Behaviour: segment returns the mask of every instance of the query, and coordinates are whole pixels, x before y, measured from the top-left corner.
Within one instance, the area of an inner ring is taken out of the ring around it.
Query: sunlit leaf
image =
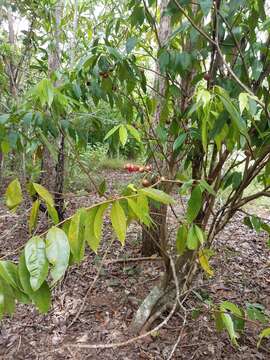
[[[6,202],[7,207],[11,210],[16,209],[21,203],[23,199],[21,187],[18,179],[14,179],[8,186],[5,194]]]
[[[64,274],[67,268],[69,262],[70,250],[69,242],[67,237],[64,231],[56,227],[52,227],[48,232],[46,238],[46,255],[49,262],[52,266],[50,273],[54,281],[55,282],[61,278]]]
[[[39,289],[42,284],[45,280],[48,274],[48,261],[46,257],[45,250],[45,242],[41,237],[35,236],[30,239],[26,244],[25,249],[25,260],[27,268],[30,274],[30,282],[32,290],[35,291]]]
[[[115,201],[112,206],[111,213],[111,219],[113,228],[117,235],[122,245],[124,245],[126,234],[127,226],[127,222],[125,213],[122,207],[118,201]]]
[[[40,205],[40,201],[37,199],[33,204],[31,209],[29,221],[29,232],[31,235],[33,228],[34,230],[37,224],[38,216],[38,214]]]

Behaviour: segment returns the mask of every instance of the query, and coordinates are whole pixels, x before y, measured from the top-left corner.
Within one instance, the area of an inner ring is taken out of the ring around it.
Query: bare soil
[[[128,346],[112,349],[87,349],[69,345],[109,343],[124,341],[130,338],[129,327],[133,314],[154,284],[156,284],[163,269],[159,261],[118,262],[105,264],[93,289],[87,298],[85,305],[78,319],[69,327],[79,310],[88,289],[96,275],[100,260],[112,237],[110,226],[107,219],[104,227],[102,245],[98,256],[87,250],[83,263],[79,266],[72,266],[63,281],[53,290],[53,306],[47,315],[40,315],[33,306],[18,304],[16,312],[12,318],[5,317],[1,322],[0,339],[0,358],[21,360],[34,359],[46,360],[67,359],[86,360],[84,359],[114,360],[167,359],[180,333],[181,339],[172,359],[270,359],[270,341],[266,339],[258,350],[256,346],[260,330],[268,326],[254,323],[247,323],[244,334],[239,337],[239,348],[232,347],[226,333],[218,334],[207,304],[228,300],[243,306],[247,303],[257,303],[263,305],[270,316],[270,251],[266,244],[266,237],[249,230],[242,222],[242,215],[237,214],[228,226],[217,239],[215,245],[216,253],[210,262],[215,271],[214,277],[209,279],[202,274],[196,279],[194,291],[190,293],[184,304],[188,314],[187,322],[184,327],[182,313],[176,313],[168,323],[158,332]],[[17,249],[27,241],[27,208],[20,208],[18,214],[9,214],[1,201],[0,206],[0,257],[9,254],[8,258],[17,261],[19,252]],[[140,257],[139,226],[132,223],[129,229],[126,243],[123,249],[117,240],[110,249],[107,256],[108,260],[115,259]],[[108,172],[101,174],[106,177],[109,184],[109,190],[114,190],[116,185],[130,181],[130,175],[119,172]],[[75,209],[99,201],[95,196],[70,197],[69,196],[69,213]],[[194,317],[194,309],[203,308],[198,317]],[[170,217],[171,229],[176,225],[172,213]],[[264,217],[270,218],[269,211],[264,210]],[[180,205],[175,211],[181,213]],[[45,218],[41,229],[45,228]]]

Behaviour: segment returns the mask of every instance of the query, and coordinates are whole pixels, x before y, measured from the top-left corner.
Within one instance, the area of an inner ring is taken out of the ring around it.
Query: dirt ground
[[[32,359],[49,360],[64,359],[135,360],[146,359],[159,360],[168,358],[177,339],[182,336],[172,359],[249,359],[270,359],[270,340],[265,340],[259,350],[256,346],[259,331],[269,325],[256,326],[252,323],[247,323],[244,334],[239,337],[239,348],[234,348],[230,343],[226,333],[217,334],[214,322],[209,312],[207,303],[217,303],[223,300],[228,300],[243,306],[247,303],[257,303],[263,305],[267,314],[270,315],[270,252],[264,235],[259,235],[242,224],[242,215],[237,214],[224,231],[220,234],[215,243],[216,253],[210,262],[216,273],[210,280],[200,275],[196,281],[196,290],[190,293],[184,304],[188,314],[187,322],[184,327],[182,313],[176,313],[164,327],[156,333],[125,347],[113,349],[88,349],[77,347],[80,345],[119,342],[130,339],[129,326],[133,315],[142,300],[157,281],[163,269],[160,261],[144,262],[106,262],[94,287],[86,299],[85,305],[77,320],[72,323],[81,306],[88,288],[95,278],[100,260],[110,241],[112,235],[108,221],[104,224],[102,244],[99,257],[87,250],[85,259],[80,266],[72,266],[61,284],[54,289],[52,309],[45,315],[40,315],[34,307],[27,305],[17,305],[17,311],[11,319],[6,317],[1,321],[0,340],[0,358],[22,360]],[[15,250],[27,241],[27,211],[20,208],[21,216],[8,213],[1,200],[0,207],[0,257],[10,252],[9,259],[17,260],[19,254]],[[140,244],[138,240],[139,226],[132,224],[129,229],[126,244],[124,248],[116,241],[108,252],[107,260],[140,257]],[[107,172],[106,176],[110,188],[128,181],[129,175],[119,172]],[[69,210],[94,203],[97,198],[83,196],[69,198]],[[202,312],[195,318],[193,310],[203,306],[200,297],[205,300]],[[264,211],[264,216],[270,219],[269,209]],[[170,221],[173,228],[174,219],[171,214]],[[177,213],[181,212],[181,208],[176,208]]]

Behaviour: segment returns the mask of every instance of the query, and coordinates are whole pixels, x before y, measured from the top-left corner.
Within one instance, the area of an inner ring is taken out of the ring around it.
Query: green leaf
[[[205,16],[207,16],[211,9],[213,4],[213,1],[211,0],[199,0],[199,3],[201,8],[204,15]]]
[[[140,195],[142,196],[138,196],[137,200],[131,199],[132,198],[127,199],[128,203],[128,205],[140,221],[147,226],[149,226],[151,221],[150,219],[149,212],[148,201],[146,196]]]
[[[242,114],[245,109],[249,110],[249,94],[247,93],[240,93],[239,96],[239,102],[240,114]]]
[[[70,247],[71,252],[73,256],[75,262],[79,263],[83,258],[84,254],[84,223],[83,210],[81,209],[80,208],[72,218],[70,224],[68,234],[68,239]]]
[[[187,135],[186,133],[181,133],[177,138],[174,143],[173,146],[173,151],[179,150],[178,149],[182,146],[186,139]]]
[[[119,128],[119,138],[122,145],[123,146],[125,146],[126,142],[127,142],[127,138],[128,136],[126,127],[123,125],[122,124]]]
[[[96,215],[99,207],[97,206],[95,207],[94,207],[87,212],[85,223],[85,231],[84,236],[90,248],[91,248],[96,254],[100,243],[100,238],[97,238],[94,231],[94,224]]]
[[[208,258],[204,252],[202,248],[199,252],[199,262],[204,271],[211,277],[214,275],[214,271],[211,268],[208,261]]]
[[[42,106],[43,106],[47,103],[49,107],[52,105],[54,94],[54,89],[52,84],[50,80],[48,79],[44,79],[40,81],[36,88],[36,91]]]
[[[221,100],[225,108],[229,114],[234,125],[239,131],[240,132],[248,137],[248,135],[245,122],[242,119],[239,113],[234,105],[228,97],[225,97],[221,95],[219,95],[219,97]]]
[[[45,242],[41,237],[35,236],[30,239],[26,244],[25,249],[25,258],[26,266],[30,274],[30,283],[31,287],[34,291],[38,290],[46,278],[48,274],[48,263],[45,252]]]
[[[40,313],[44,313],[48,312],[51,306],[51,292],[47,282],[45,281],[44,281],[40,288],[35,292],[32,295],[32,299],[34,303],[37,307]]]
[[[46,188],[39,184],[35,183],[33,183],[33,186],[36,191],[41,198],[48,204],[50,205],[48,206],[54,207],[54,201],[52,196]]]
[[[116,201],[112,204],[111,213],[111,220],[113,228],[117,235],[122,245],[123,246],[125,242],[127,226],[127,222],[124,210],[123,209],[119,202],[120,201]]]
[[[109,131],[104,138],[104,142],[105,141],[110,137],[119,129],[120,125],[118,125],[116,126],[109,130]]]
[[[268,322],[268,318],[267,317],[264,313],[264,307],[260,304],[252,304],[248,303],[247,306],[247,312],[248,318],[252,320],[253,321],[259,321],[263,324],[265,324]]]
[[[33,228],[34,230],[37,224],[38,216],[38,214],[40,205],[40,201],[37,199],[33,204],[31,209],[29,221],[29,232],[31,235]]]
[[[68,266],[70,253],[70,248],[69,244],[68,239],[64,231],[56,227],[52,227],[48,232],[46,238],[46,255],[49,263],[53,265],[50,272],[54,282],[58,281],[64,274]]]
[[[55,225],[59,223],[59,217],[57,211],[54,206],[50,206],[50,204],[48,203],[46,203],[47,209],[49,214]]]
[[[141,189],[140,188],[139,193],[145,195],[150,198],[158,202],[165,204],[172,204],[174,203],[174,199],[171,196],[160,190],[152,188],[144,188],[146,189]]]
[[[195,228],[195,227],[193,224],[189,229],[187,237],[187,248],[190,250],[196,250],[198,248],[199,244],[199,242]]]
[[[126,50],[128,54],[134,49],[137,43],[137,41],[138,41],[136,37],[131,37],[127,40],[126,45]]]
[[[137,142],[141,142],[141,139],[139,131],[134,127],[133,126],[128,124],[127,126],[126,124],[126,127],[131,135],[135,138],[136,141],[137,139]]]
[[[186,216],[189,223],[192,223],[195,218],[196,220],[197,215],[198,215],[201,208],[202,202],[202,193],[199,185],[197,185],[192,191],[191,196],[188,202],[187,212]]]
[[[197,237],[200,244],[203,244],[205,239],[205,236],[203,231],[200,227],[195,224],[194,227],[195,232]]]
[[[22,192],[20,184],[18,179],[14,179],[8,186],[5,194],[6,202],[7,207],[11,210],[15,209],[20,205],[23,200]]]
[[[94,225],[94,233],[97,239],[101,239],[102,227],[104,213],[107,208],[109,204],[108,203],[104,203],[104,204],[99,205],[95,218]]]
[[[13,263],[10,261],[0,261],[0,276],[10,285],[15,289],[20,289],[17,266]]]
[[[11,315],[14,313],[15,307],[15,299],[13,291],[11,287],[0,277],[0,320],[4,314],[8,314]]]
[[[199,183],[202,189],[202,190],[206,190],[208,192],[212,195],[216,196],[216,194],[214,190],[211,185],[209,185],[205,179],[201,179]]]
[[[176,249],[178,254],[181,255],[185,252],[187,240],[188,233],[188,229],[186,225],[184,224],[182,225],[180,225],[180,226],[177,233],[176,240]]]
[[[270,336],[270,327],[268,328],[267,328],[261,331],[261,333],[259,335],[259,340],[257,344],[258,349],[259,348],[262,340],[264,338],[269,338]]]
[[[51,305],[51,295],[49,287],[46,281],[44,281],[40,288],[36,291],[33,291],[30,284],[30,274],[28,270],[26,265],[24,252],[23,252],[20,257],[18,268],[19,276],[22,287],[26,294],[28,294],[31,299],[33,302],[37,307],[41,313],[46,313],[49,309]]]
[[[230,338],[233,345],[238,346],[237,339],[237,335],[235,331],[233,321],[230,315],[226,313],[222,313],[221,316],[224,326],[228,333]]]

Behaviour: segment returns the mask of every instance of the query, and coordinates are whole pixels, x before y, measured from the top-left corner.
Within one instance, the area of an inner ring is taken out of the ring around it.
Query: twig
[[[122,263],[131,262],[150,261],[163,261],[163,258],[159,257],[155,257],[149,256],[151,257],[139,257],[135,258],[119,259],[110,259],[106,261],[105,262],[106,266],[108,264]]]

